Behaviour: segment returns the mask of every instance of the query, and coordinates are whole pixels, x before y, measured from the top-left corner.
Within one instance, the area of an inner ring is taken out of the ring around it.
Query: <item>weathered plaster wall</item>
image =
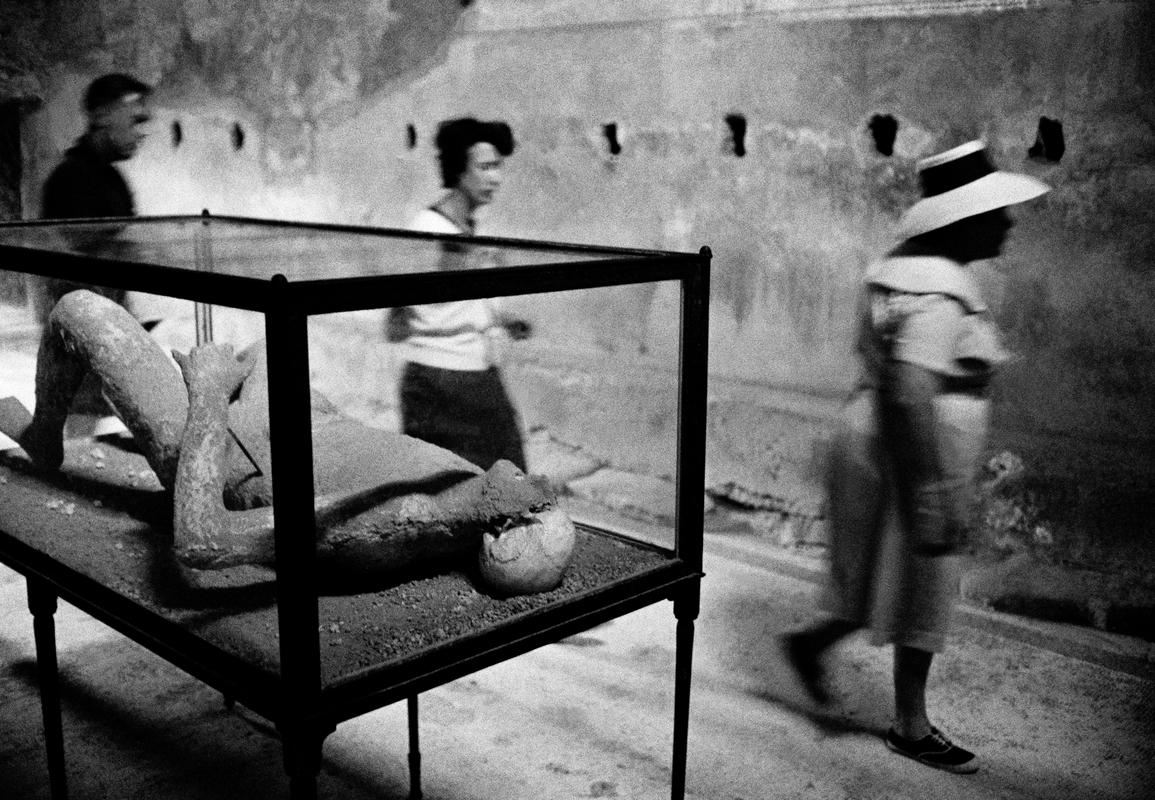
[[[33,187],[80,127],[75,104],[86,79],[108,67],[130,68],[158,85],[156,134],[129,168],[144,213],[217,212],[398,226],[438,191],[430,139],[437,119],[467,113],[510,120],[519,142],[503,194],[484,220],[490,233],[686,250],[709,244],[715,253],[711,334],[712,476],[772,493],[784,480],[811,497],[828,400],[814,401],[802,418],[782,387],[835,399],[854,377],[849,347],[854,285],[864,266],[888,245],[896,215],[914,196],[913,163],[922,155],[979,135],[988,140],[1000,164],[1047,179],[1056,191],[1015,213],[1020,224],[998,269],[980,267],[1012,345],[1022,356],[999,384],[998,422],[1037,461],[1047,460],[1060,440],[1068,454],[1089,443],[1147,456],[1155,431],[1150,398],[1155,387],[1155,209],[1149,199],[1155,184],[1155,15],[1146,3],[1108,0],[909,0],[884,4],[862,0],[685,0],[679,3],[537,0],[288,1],[42,2],[43,27],[20,26],[21,36],[70,41],[10,70],[9,82],[31,75],[45,104],[26,118],[26,180]],[[547,349],[527,353],[511,370],[526,416],[572,439],[595,436],[595,446],[632,468],[665,471],[645,455],[644,434],[668,431],[670,403],[636,423],[642,433],[617,437],[600,422],[607,407],[631,408],[665,378],[675,297],[667,288],[621,290],[593,300],[555,299],[537,313],[544,340],[563,335],[589,354],[580,401],[570,389],[576,366],[551,368]],[[1040,116],[1062,120],[1067,152],[1057,164],[1027,159]],[[899,124],[893,156],[878,153],[867,127],[875,114],[890,114]],[[612,353],[642,378],[626,386],[617,375],[589,382]],[[730,114],[745,118],[744,155],[736,153]],[[620,152],[613,154],[604,128],[613,123]]]

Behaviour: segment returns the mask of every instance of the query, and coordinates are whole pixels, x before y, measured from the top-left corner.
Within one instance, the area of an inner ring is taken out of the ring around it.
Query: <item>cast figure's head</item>
[[[486,586],[495,593],[506,596],[529,594],[552,590],[560,584],[572,559],[576,543],[576,530],[568,515],[557,507],[550,507],[525,516],[499,533],[485,532],[478,554],[479,573]]]
[[[88,87],[84,96],[84,108],[88,117],[88,138],[94,148],[110,161],[119,161],[131,158],[137,151],[146,134],[145,126],[152,119],[148,103],[151,87],[127,74],[113,73],[96,78]]]
[[[443,187],[461,192],[472,209],[490,203],[502,181],[501,170],[504,158],[512,154],[515,147],[512,131],[506,123],[498,121],[487,122],[467,117],[444,121],[439,126],[436,140]]]
[[[920,160],[917,165],[923,197],[905,213],[899,223],[900,236],[911,249],[947,256],[962,263],[995,257],[1000,254],[1013,221],[1006,207],[1035,198],[1050,190],[1048,185],[1032,177],[998,170],[989,159],[984,142],[972,141],[939,154]]]

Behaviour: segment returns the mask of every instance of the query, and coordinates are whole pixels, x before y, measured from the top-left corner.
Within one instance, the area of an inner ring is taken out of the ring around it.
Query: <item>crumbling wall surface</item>
[[[159,0],[144,4],[131,0],[44,0],[34,3],[0,3],[6,57],[0,64],[0,90],[6,71],[38,81],[44,109],[27,117],[28,215],[38,213],[37,188],[61,153],[84,128],[78,102],[86,82],[103,71],[126,70],[155,85],[157,113],[152,138],[127,168],[144,212],[165,213],[202,209],[305,219],[347,219],[348,207],[338,207],[335,187],[318,160],[319,142],[335,122],[359,113],[366,99],[415,72],[426,71],[442,61],[464,6],[457,0],[269,0],[257,4],[240,0]]]
[[[24,71],[38,80],[46,103],[26,120],[26,182],[33,187],[81,127],[75,104],[86,79],[111,67],[134,71],[158,86],[156,131],[127,169],[145,214],[200,211],[398,226],[439,191],[431,142],[437,120],[462,113],[509,120],[520,144],[505,170],[506,188],[481,222],[489,233],[682,250],[712,247],[710,475],[763,498],[790,493],[808,509],[818,500],[822,433],[855,372],[850,342],[857,281],[866,265],[891,243],[897,214],[916,197],[914,165],[919,157],[975,137],[985,138],[1000,165],[1039,176],[1056,187],[1046,198],[1014,211],[1018,226],[999,264],[976,266],[1019,358],[997,386],[998,446],[1014,445],[1035,473],[1057,485],[1086,487],[1055,506],[1055,514],[1082,507],[1100,490],[1150,520],[1153,477],[1155,314],[1155,90],[1155,10],[1140,0],[830,0],[685,0],[673,4],[638,0],[336,0],[158,0],[48,0],[34,5],[41,21],[18,28],[23,41],[64,41]],[[623,414],[622,427],[665,436],[671,421],[626,411],[660,377],[675,350],[676,290],[666,287],[624,287],[608,295],[524,302],[546,343],[563,338],[584,348],[587,374],[542,362],[541,351],[513,349],[509,373],[528,424],[588,438],[598,457],[649,469],[636,435],[616,437],[606,421]],[[557,401],[573,384],[589,394],[582,403]],[[1127,463],[1109,478],[1095,465]]]

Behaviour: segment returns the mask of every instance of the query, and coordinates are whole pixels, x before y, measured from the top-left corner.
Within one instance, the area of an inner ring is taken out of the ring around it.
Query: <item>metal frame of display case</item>
[[[279,274],[269,280],[128,261],[100,259],[104,269],[94,276],[89,256],[0,244],[5,270],[145,292],[264,313],[266,331],[272,452],[275,579],[280,655],[279,680],[16,538],[10,531],[0,531],[0,559],[26,577],[34,628],[52,798],[67,797],[53,615],[60,597],[274,723],[281,735],[291,800],[315,799],[323,739],[342,721],[403,699],[408,701],[411,797],[420,797],[420,759],[417,736],[417,694],[661,600],[672,600],[676,623],[675,679],[671,798],[684,798],[694,623],[699,611],[702,570],[708,301],[710,252],[706,247],[696,254],[587,246],[492,237],[452,237],[456,242],[590,253],[591,260],[457,271],[293,280]],[[565,291],[674,280],[681,288],[677,446],[675,547],[663,567],[553,603],[495,629],[452,640],[401,663],[366,669],[326,686],[322,682],[319,626],[307,326],[311,315],[478,298]],[[447,241],[451,237],[408,231],[211,216],[133,217],[131,224],[201,221],[196,260],[211,258],[212,222]],[[0,243],[6,228],[78,223],[74,221],[0,223]]]

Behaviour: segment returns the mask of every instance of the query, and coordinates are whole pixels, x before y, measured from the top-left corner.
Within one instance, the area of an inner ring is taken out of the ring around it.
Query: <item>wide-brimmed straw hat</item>
[[[1048,185],[1030,176],[997,170],[988,156],[984,142],[976,140],[919,161],[917,165],[923,197],[903,214],[899,222],[899,236],[904,239],[926,233],[972,216],[1033,199],[1051,190]]]

